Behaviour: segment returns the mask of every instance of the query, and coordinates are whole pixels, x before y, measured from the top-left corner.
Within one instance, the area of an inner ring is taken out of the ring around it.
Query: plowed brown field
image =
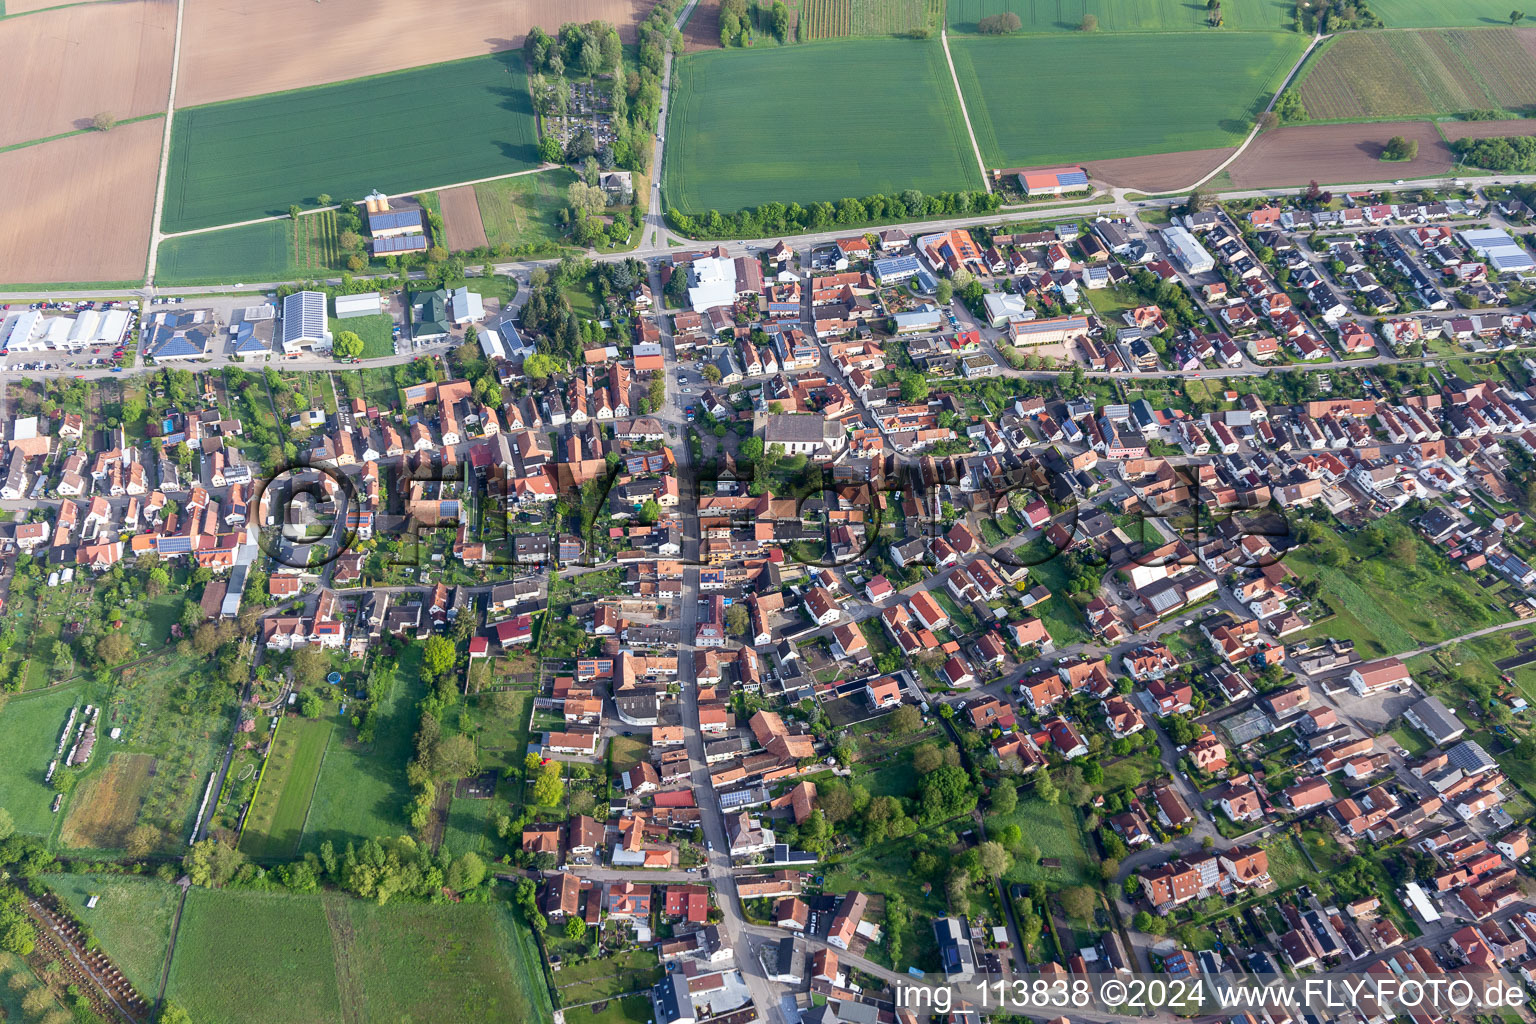
[[[188,106],[324,84],[520,47],[527,29],[536,24],[553,33],[563,23],[600,19],[615,24],[626,43],[635,41],[638,25],[653,4],[645,0],[438,0],[426,4],[417,0],[199,0],[188,5],[184,18],[177,106]]]
[[[1334,184],[1431,177],[1450,172],[1454,156],[1431,122],[1389,122],[1377,123],[1290,126],[1261,134],[1227,171],[1235,188],[1302,186],[1314,180],[1324,184]],[[1379,158],[1387,140],[1396,135],[1419,141],[1419,156],[1411,162],[1384,162]]]
[[[146,266],[163,121],[154,119],[117,127],[107,134],[88,133],[0,154],[0,259],[0,282],[13,283],[124,281],[142,279]]]
[[[469,185],[439,191],[440,208],[444,223],[447,247],[451,251],[463,251],[487,245],[487,239],[474,187]]]
[[[1096,161],[1085,166],[1092,178],[1116,186],[1131,187],[1150,192],[1182,188],[1192,184],[1221,163],[1233,150],[1229,148],[1220,148]]]
[[[176,4],[170,0],[133,0],[121,3],[88,4],[0,20],[0,57],[6,68],[0,75],[0,146],[13,145],[88,127],[92,116],[106,111],[121,119],[164,111],[167,101]]]

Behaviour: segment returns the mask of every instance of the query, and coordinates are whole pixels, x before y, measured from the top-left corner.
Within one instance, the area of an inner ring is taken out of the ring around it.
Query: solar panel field
[[[291,204],[312,204],[321,193],[356,199],[374,187],[393,193],[504,174],[538,165],[536,124],[519,55],[504,53],[332,85],[180,110],[174,125],[162,231],[175,232],[285,213]]]
[[[1490,108],[1523,109],[1536,103],[1536,60],[1531,53],[1532,34],[1507,28],[1490,30],[1463,29],[1393,32],[1352,32],[1337,37],[1310,64],[1297,90],[1310,118],[1317,120],[1377,119],[1421,115],[1445,115]]]
[[[963,36],[950,38],[950,48],[984,162],[994,168],[1043,165],[1238,145],[1306,46],[1306,39],[1295,34],[1208,32],[1183,34],[1040,36]],[[1021,102],[1019,98],[1035,94],[1041,81],[1073,82],[1059,102]]]
[[[1210,32],[1205,4],[1178,0],[947,0],[947,23],[956,32],[975,32],[981,18],[1011,11],[1020,17],[1023,33],[1078,32],[1086,13],[1096,16],[1100,32],[1160,32],[1200,30]],[[1223,34],[1235,31],[1293,31],[1293,4],[1282,0],[1222,0]]]
[[[769,201],[811,202],[914,188],[929,192],[982,187],[943,53],[937,40],[863,39],[764,50],[700,52],[681,59],[670,107],[663,183],[667,204],[685,212],[731,211]]]

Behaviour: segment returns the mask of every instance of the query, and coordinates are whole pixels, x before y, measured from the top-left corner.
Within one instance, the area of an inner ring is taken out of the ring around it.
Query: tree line
[[[1452,144],[1461,162],[1495,171],[1528,173],[1536,169],[1536,136],[1514,136],[1482,139],[1463,138]]]
[[[928,195],[914,188],[886,195],[878,193],[861,198],[843,198],[835,202],[823,201],[804,206],[798,203],[770,202],[728,214],[713,210],[703,214],[688,214],[670,207],[666,217],[670,225],[680,233],[699,239],[753,238],[824,230],[835,227],[858,227],[905,220],[986,214],[999,210],[1002,200],[1000,195],[983,191],[942,192]]]

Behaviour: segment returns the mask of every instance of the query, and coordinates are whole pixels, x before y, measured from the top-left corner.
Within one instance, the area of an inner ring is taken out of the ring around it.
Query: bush
[[[980,19],[977,25],[978,31],[983,34],[994,35],[1008,34],[1019,30],[1022,26],[1021,18],[1015,13],[1011,12],[1005,12],[1000,14]]]

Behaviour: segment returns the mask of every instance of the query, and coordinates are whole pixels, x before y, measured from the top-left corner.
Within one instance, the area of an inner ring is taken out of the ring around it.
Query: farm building
[[[1163,235],[1174,258],[1191,274],[1200,274],[1210,272],[1214,267],[1214,259],[1210,254],[1185,228],[1175,226],[1167,229]]]
[[[326,297],[323,292],[301,291],[291,294],[283,299],[280,340],[284,354],[297,353],[305,348],[329,350],[333,338],[327,327],[326,306]]]
[[[380,292],[366,292],[352,295],[339,295],[334,298],[335,315],[338,320],[380,314],[383,310]]]
[[[1072,166],[1025,172],[1018,175],[1019,184],[1027,196],[1033,197],[1038,196],[1060,195],[1072,192],[1089,190],[1090,186],[1087,173],[1082,167]]]

